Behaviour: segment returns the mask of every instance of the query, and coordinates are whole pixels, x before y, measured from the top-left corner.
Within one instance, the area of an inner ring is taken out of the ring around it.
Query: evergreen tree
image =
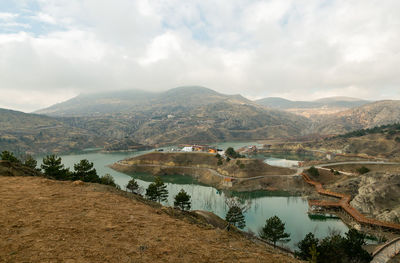
[[[315,237],[313,233],[309,232],[305,237],[305,238],[298,243],[297,246],[300,249],[295,251],[296,256],[304,260],[308,260],[313,255],[309,254],[312,252],[310,250],[313,245],[318,246],[318,244],[319,240]]]
[[[36,169],[37,166],[37,162],[31,155],[27,155],[25,158],[24,162],[24,166],[26,166],[32,169]]]
[[[181,190],[175,197],[174,206],[179,208],[182,210],[190,210],[191,206],[191,204],[190,200],[191,196],[186,193],[182,188]]]
[[[43,169],[45,175],[49,177],[51,177],[58,180],[67,180],[71,178],[69,170],[64,168],[64,166],[61,162],[61,157],[59,157],[53,154],[54,155],[49,155],[44,158],[43,159],[43,164],[41,165],[41,169]]]
[[[8,151],[3,151],[0,155],[1,160],[3,160],[16,163],[20,163],[20,160],[16,157],[15,157],[13,153]]]
[[[286,233],[285,232],[285,223],[283,223],[279,217],[275,216],[272,217],[266,220],[266,222],[265,226],[261,229],[260,233],[260,237],[267,240],[271,242],[273,242],[275,248],[277,240],[278,241],[289,241],[290,234]]]
[[[168,190],[166,189],[167,187],[161,179],[161,178],[157,176],[155,181],[154,182],[157,188],[157,200],[160,204],[163,201],[167,201],[168,195]]]
[[[244,217],[242,208],[236,205],[232,205],[234,206],[230,207],[226,215],[226,221],[231,224],[241,229],[243,229],[245,226],[245,219]]]
[[[157,188],[155,184],[156,183],[151,183],[146,190],[145,197],[146,195],[146,198],[152,201],[157,201],[157,195],[158,197]]]
[[[126,186],[126,188],[132,192],[133,193],[137,193],[137,192],[139,188],[139,186],[137,182],[133,177],[128,183]]]
[[[74,180],[81,180],[85,182],[90,182],[99,183],[100,179],[95,168],[93,168],[94,164],[86,159],[84,159],[79,162],[80,163],[74,164]]]
[[[164,183],[161,179],[160,177],[156,177],[155,180],[155,182],[149,185],[149,186],[146,190],[146,196],[147,196],[149,200],[156,201],[158,201],[160,204],[162,201],[166,201],[168,196],[168,192],[166,189],[167,186]]]

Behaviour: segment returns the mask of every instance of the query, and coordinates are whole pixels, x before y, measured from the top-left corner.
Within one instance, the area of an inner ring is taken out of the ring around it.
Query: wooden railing
[[[368,218],[363,215],[350,205],[351,197],[350,195],[334,192],[329,190],[325,190],[322,186],[322,184],[311,179],[306,173],[302,173],[302,178],[303,176],[304,181],[311,185],[315,186],[316,189],[319,194],[324,195],[335,197],[341,199],[338,201],[327,201],[313,200],[309,200],[309,206],[332,207],[340,207],[356,220],[356,221],[360,223],[369,225],[382,227],[391,229],[400,230],[400,224],[382,221],[377,220]]]

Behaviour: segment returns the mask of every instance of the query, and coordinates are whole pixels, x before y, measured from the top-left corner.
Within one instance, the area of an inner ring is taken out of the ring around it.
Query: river
[[[264,224],[266,219],[275,215],[279,216],[286,224],[286,230],[291,236],[291,240],[287,243],[283,245],[291,249],[295,249],[296,243],[303,239],[308,232],[313,232],[317,237],[322,238],[326,236],[333,230],[337,230],[343,233],[347,231],[346,225],[339,218],[311,218],[308,214],[308,204],[306,200],[298,196],[290,196],[285,193],[279,192],[258,191],[246,193],[240,193],[225,191],[220,191],[214,188],[200,183],[190,176],[173,175],[162,178],[166,183],[169,194],[168,201],[163,205],[173,205],[173,197],[183,188],[192,198],[192,210],[205,210],[210,211],[223,218],[225,218],[227,210],[225,203],[226,196],[239,196],[250,201],[250,207],[245,215],[246,221],[246,231],[250,230],[257,233]],[[146,174],[137,174],[129,175],[113,170],[107,166],[119,160],[146,152],[141,152],[104,153],[98,152],[89,152],[67,155],[61,155],[63,163],[66,167],[73,169],[73,165],[83,159],[87,159],[94,163],[96,169],[99,175],[110,174],[114,177],[115,181],[123,190],[132,176],[138,181],[139,185],[145,189],[154,179],[152,175]],[[41,158],[37,160],[41,163]],[[272,158],[279,159],[274,157],[267,157]]]

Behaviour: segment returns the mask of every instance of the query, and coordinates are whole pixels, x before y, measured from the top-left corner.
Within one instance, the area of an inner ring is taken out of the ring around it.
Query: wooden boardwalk
[[[309,200],[309,206],[311,207],[315,206],[324,207],[330,207],[341,208],[345,211],[358,222],[365,225],[382,227],[387,229],[400,231],[400,224],[393,223],[389,222],[386,222],[368,218],[363,215],[350,205],[351,197],[350,195],[335,192],[326,190],[322,187],[322,184],[313,180],[306,174],[302,172],[302,176],[304,181],[311,185],[315,186],[316,189],[319,194],[334,197],[341,199],[338,201],[329,201],[313,200]]]

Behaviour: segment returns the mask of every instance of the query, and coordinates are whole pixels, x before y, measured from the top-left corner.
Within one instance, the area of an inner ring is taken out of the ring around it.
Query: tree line
[[[321,240],[315,237],[313,233],[308,233],[303,240],[297,244],[298,249],[295,252],[296,257],[310,262],[333,263],[369,262],[371,259],[371,255],[361,247],[366,244],[365,239],[366,235],[354,229],[350,229],[344,237],[337,233],[333,233],[329,236]],[[84,159],[74,165],[74,170],[71,172],[69,168],[65,168],[61,158],[54,154],[44,157],[39,170],[37,167],[37,162],[32,156],[28,155],[21,160],[14,156],[12,152],[4,151],[0,155],[0,159],[15,163],[17,163],[38,171],[42,171],[46,177],[58,180],[80,180],[86,182],[98,183],[112,186],[120,188],[115,182],[113,177],[109,174],[99,177],[93,163]],[[285,224],[277,215],[266,219],[265,225],[259,230],[259,237],[273,244],[275,248],[277,242],[286,242],[290,241],[290,234],[285,232]],[[228,209],[225,219],[228,223],[227,230],[229,231],[232,226],[242,229],[244,229],[246,225],[244,214],[250,206],[236,198],[228,198],[226,202]],[[146,199],[160,203],[166,201],[168,197],[168,192],[167,187],[160,177],[155,177],[155,181],[148,186],[145,192]],[[191,197],[183,189],[174,197],[174,207],[183,211],[191,209]],[[126,186],[126,189],[135,194],[142,195],[143,190],[133,177]]]

